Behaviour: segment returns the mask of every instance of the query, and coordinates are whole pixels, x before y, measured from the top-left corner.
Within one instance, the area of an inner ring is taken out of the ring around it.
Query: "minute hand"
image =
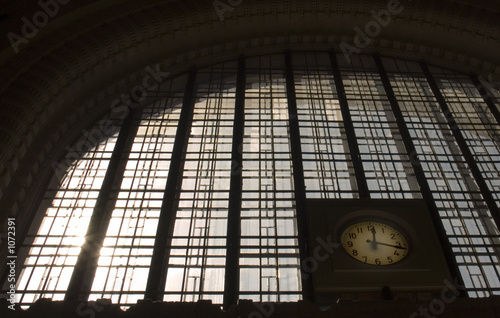
[[[396,248],[397,249],[401,249],[406,250],[408,249],[401,246],[388,244],[387,243],[383,243],[378,241],[375,243],[382,245]],[[371,243],[372,241],[368,239],[366,241],[367,243]]]

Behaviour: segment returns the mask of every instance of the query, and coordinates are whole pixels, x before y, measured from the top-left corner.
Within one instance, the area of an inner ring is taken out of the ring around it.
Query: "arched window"
[[[68,152],[67,159],[56,164],[56,179],[46,193],[36,219],[20,253],[24,261],[17,288],[19,303],[28,306],[41,296],[61,300],[67,297],[95,299],[106,298],[125,306],[144,298],[177,301],[211,300],[215,303],[229,305],[239,299],[252,299],[256,301],[295,301],[308,296],[308,279],[303,266],[307,251],[304,217],[306,199],[421,199],[426,201],[434,217],[441,220],[439,232],[452,248],[444,251],[453,257],[456,272],[471,297],[483,297],[500,293],[500,214],[500,142],[499,109],[475,79],[452,71],[411,61],[366,55],[352,56],[349,64],[340,54],[309,52],[246,57],[200,69],[167,80],[145,96],[139,107],[121,104],[113,108],[104,120],[82,133],[82,137]]]

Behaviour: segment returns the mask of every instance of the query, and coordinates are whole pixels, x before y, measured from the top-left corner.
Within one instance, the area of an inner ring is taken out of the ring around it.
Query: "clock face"
[[[341,244],[344,249],[350,256],[358,261],[366,264],[383,266],[390,265],[400,262],[407,256],[409,249],[407,240],[404,235],[393,227],[384,223],[371,221],[365,222],[358,222],[347,227],[341,235]]]

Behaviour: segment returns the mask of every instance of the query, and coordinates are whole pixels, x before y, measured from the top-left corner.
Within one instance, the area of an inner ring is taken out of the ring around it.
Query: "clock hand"
[[[377,243],[375,235],[376,235],[376,231],[374,227],[371,228],[371,229],[373,240],[371,241],[372,245],[371,243],[373,249],[376,249],[377,247]]]
[[[383,245],[385,246],[394,247],[394,248],[407,250],[408,249],[401,246],[388,244],[387,243],[375,242],[377,244]],[[368,239],[368,240],[365,241],[368,243],[373,243],[373,241],[372,241]]]

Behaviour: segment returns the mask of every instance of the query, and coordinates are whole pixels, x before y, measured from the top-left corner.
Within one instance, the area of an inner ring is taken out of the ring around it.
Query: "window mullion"
[[[149,274],[147,284],[145,298],[155,300],[162,300],[164,292],[166,280],[168,261],[170,254],[172,238],[177,208],[178,208],[180,187],[182,182],[183,170],[189,134],[191,129],[195,102],[194,93],[195,87],[196,71],[192,70],[188,76],[184,98],[171,158],[169,173],[162,202],[160,214]]]
[[[480,190],[481,194],[489,209],[497,227],[500,229],[500,211],[492,194],[489,189],[487,184],[484,179],[471,151],[468,146],[466,141],[455,120],[452,112],[448,106],[444,97],[440,90],[427,65],[421,62],[422,69],[434,95],[440,107],[441,111],[445,116],[448,125],[457,143],[462,154],[465,159],[475,181]]]
[[[127,161],[127,158],[123,158],[123,154],[131,151],[134,138],[137,132],[139,126],[132,124],[141,118],[143,108],[132,109],[122,124],[116,144],[112,154],[106,174],[90,220],[85,240],[78,258],[65,296],[65,300],[70,302],[88,298],[97,266],[101,248],[105,238],[109,223],[118,195],[120,186],[122,182]]]
[[[308,237],[308,233],[306,213],[306,195],[302,156],[301,143],[295,88],[295,83],[292,65],[291,52],[286,52],[285,57],[286,96],[287,96],[289,120],[291,155],[292,153],[293,174],[294,192],[296,208],[298,237],[300,260],[303,265],[309,256],[309,252],[307,248]],[[312,277],[301,265],[302,291],[302,295],[304,300],[314,301]]]
[[[492,98],[492,94],[487,87],[486,87],[482,84],[481,83],[477,77],[471,77],[471,79],[474,84],[474,85],[487,105],[490,111],[495,118],[497,122],[497,123],[488,122],[484,124],[494,125],[496,124],[500,125],[500,112],[496,106]],[[480,119],[486,119],[487,117],[485,116]]]
[[[423,169],[418,157],[418,153],[413,142],[397,99],[382,61],[379,56],[375,56],[375,62],[385,91],[391,106],[399,131],[418,183],[423,197],[425,201],[442,245],[444,254],[448,263],[448,266],[454,279],[458,286],[464,286],[459,269],[449,242],[447,238],[446,232],[441,220],[437,206]],[[463,290],[459,289],[464,297]]]
[[[242,161],[243,143],[245,115],[244,111],[245,97],[246,74],[245,57],[240,57],[238,63],[238,70],[236,88],[235,107],[233,127],[233,133],[231,161],[231,170],[229,199],[226,252],[226,268],[223,307],[227,310],[231,305],[236,304],[239,297],[239,267],[241,215],[242,195]]]
[[[345,130],[349,146],[350,154],[354,169],[355,172],[357,185],[360,198],[370,198],[370,194],[363,165],[361,160],[359,148],[355,133],[355,131],[351,116],[349,111],[349,107],[338,63],[335,53],[330,52],[330,59],[336,88],[340,106]]]

